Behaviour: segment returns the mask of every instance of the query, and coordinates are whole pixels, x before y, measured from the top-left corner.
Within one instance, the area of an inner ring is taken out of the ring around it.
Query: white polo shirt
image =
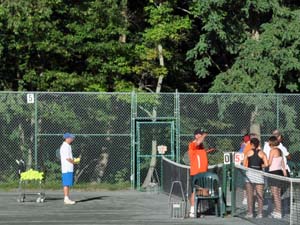
[[[67,160],[69,157],[69,159],[73,159],[72,151],[71,144],[70,146],[67,142],[63,142],[63,143],[60,148],[61,167],[61,169],[62,173],[73,172],[74,170],[74,165]]]
[[[282,145],[284,144],[280,143],[277,147],[281,150],[284,157],[283,157],[286,169],[287,169],[289,173],[290,171],[290,169],[287,163],[287,158],[286,158],[289,154],[289,153],[286,147]],[[271,148],[270,147],[268,142],[265,142],[263,151],[264,151],[266,155],[268,160],[269,160],[269,156]]]

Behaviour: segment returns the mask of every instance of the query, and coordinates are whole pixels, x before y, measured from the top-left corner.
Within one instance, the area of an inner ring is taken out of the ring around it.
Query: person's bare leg
[[[262,184],[257,184],[256,187],[256,195],[258,203],[258,215],[262,215],[263,209],[263,191],[264,185]]]
[[[64,186],[63,189],[64,193],[64,197],[68,197],[69,199],[69,187],[68,186]]]
[[[190,205],[193,206],[194,206],[194,193],[192,193],[190,197]]]
[[[253,190],[254,192],[252,184],[249,182],[247,182],[246,185],[247,198],[248,212],[249,215],[253,215]]]
[[[189,216],[191,217],[195,217],[196,213],[195,214],[194,203],[194,193],[192,193],[190,197],[190,209]]]
[[[273,187],[271,188],[274,200],[274,212],[279,213],[281,216],[281,196],[280,198],[281,193],[281,189],[275,186],[271,186]]]

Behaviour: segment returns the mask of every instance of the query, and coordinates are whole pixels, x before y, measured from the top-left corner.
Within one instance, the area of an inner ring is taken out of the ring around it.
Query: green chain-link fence
[[[214,147],[219,151],[209,156],[210,164],[222,163],[223,159],[223,152],[239,150],[242,134],[250,131],[258,133],[262,141],[266,141],[272,131],[277,128],[281,130],[284,136],[284,142],[292,156],[295,174],[298,172],[300,133],[299,123],[300,119],[300,95],[232,94],[208,94],[164,93],[159,94],[141,93],[58,93],[0,92],[0,121],[1,125],[0,136],[0,184],[18,180],[16,159],[24,159],[28,167],[33,167],[46,171],[46,181],[60,183],[60,163],[56,156],[56,150],[61,146],[63,132],[73,132],[77,136],[73,145],[73,155],[82,157],[81,163],[76,167],[75,178],[76,183],[127,183],[134,187],[141,187],[149,177],[149,167],[159,168],[159,156],[155,151],[158,145],[166,145],[168,149],[168,155],[181,163],[187,149],[188,143],[193,137],[193,132],[196,128],[201,127],[208,130],[209,136],[205,143],[207,147]],[[154,173],[150,171],[153,178]]]

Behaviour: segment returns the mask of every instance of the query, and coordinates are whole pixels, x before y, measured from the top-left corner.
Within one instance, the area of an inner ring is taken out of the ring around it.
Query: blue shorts
[[[73,186],[73,172],[69,172],[65,173],[62,173],[62,182],[63,186]]]

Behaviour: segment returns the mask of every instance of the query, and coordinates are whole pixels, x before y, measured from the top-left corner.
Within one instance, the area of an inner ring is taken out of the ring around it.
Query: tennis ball
[[[80,158],[74,158],[74,163],[79,163],[80,162]]]
[[[44,176],[43,172],[36,171],[36,170],[31,169],[25,172],[21,173],[21,180],[42,180],[43,178],[43,174]]]

